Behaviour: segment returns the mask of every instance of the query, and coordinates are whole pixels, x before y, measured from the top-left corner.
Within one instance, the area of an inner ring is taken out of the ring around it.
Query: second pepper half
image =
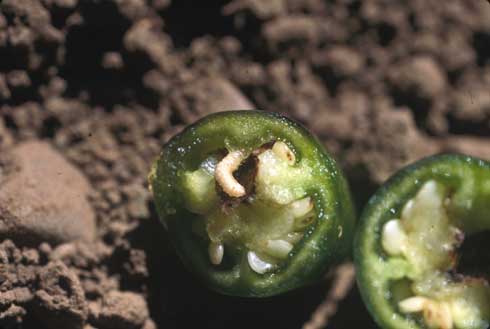
[[[490,319],[489,253],[490,209],[490,163],[472,157],[459,155],[441,155],[422,160],[400,171],[373,196],[364,210],[355,243],[355,259],[359,286],[367,307],[380,326],[385,329],[419,329],[430,328],[453,329],[483,329],[489,327]]]

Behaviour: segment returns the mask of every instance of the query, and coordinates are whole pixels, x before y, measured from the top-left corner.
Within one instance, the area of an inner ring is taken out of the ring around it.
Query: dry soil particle
[[[186,123],[191,123],[207,114],[227,110],[246,110],[255,109],[251,103],[232,83],[220,76],[214,75],[214,76],[198,78],[191,82],[183,84],[182,87],[173,91],[170,96],[170,103],[175,109],[182,121]]]
[[[6,127],[3,118],[0,117],[0,150],[4,151],[5,150],[10,147],[13,143],[13,139],[9,131]]]
[[[223,15],[229,15],[244,11],[249,11],[253,15],[262,20],[269,19],[278,16],[285,13],[287,9],[286,1],[282,0],[271,0],[266,2],[258,0],[234,0],[227,4],[223,8]]]
[[[24,323],[36,323],[47,329],[70,328],[82,328],[90,323],[98,328],[155,328],[153,323],[148,317],[148,309],[144,298],[139,294],[127,292],[118,294],[120,287],[118,279],[107,274],[104,269],[114,261],[113,257],[117,257],[113,249],[101,243],[91,244],[81,242],[61,244],[54,251],[47,243],[41,244],[38,249],[18,248],[11,240],[7,240],[0,245],[0,323],[7,328],[17,328]],[[93,306],[102,305],[102,309]]]
[[[0,323],[7,328],[15,328],[23,322],[23,318],[27,313],[29,303],[33,300],[34,294],[34,288],[36,285],[36,272],[40,261],[38,252],[34,249],[17,249],[11,240],[6,240],[0,244]]]
[[[105,295],[100,305],[92,304],[91,309],[91,316],[95,318],[93,321],[97,327],[104,329],[135,329],[140,328],[143,326],[149,315],[146,303],[144,299],[141,295],[130,292],[112,291]]]
[[[446,79],[440,66],[432,57],[420,56],[411,58],[405,62],[397,63],[389,73],[389,79],[395,94],[395,98],[402,98],[395,100],[401,103],[408,102],[413,102],[419,107],[415,110],[427,110],[430,106],[434,98],[438,96],[445,91],[446,83]]]
[[[363,163],[364,167],[373,181],[380,183],[388,179],[390,175],[405,164],[409,163],[426,156],[439,152],[440,146],[438,143],[416,129],[415,123],[410,111],[405,108],[400,108],[395,111],[383,104],[378,104],[378,111],[373,115],[375,116],[371,126],[371,132],[363,137],[357,136],[361,139],[357,141],[355,147],[347,152],[350,163]],[[390,154],[390,160],[387,161],[388,154]],[[366,174],[362,170],[359,174]]]
[[[20,144],[12,149],[10,153],[1,155],[11,157],[15,168],[7,176],[3,177],[0,186],[0,237],[12,239],[21,244],[36,245],[44,241],[55,243],[80,239],[88,241],[93,240],[95,236],[95,215],[87,199],[91,191],[91,187],[85,178],[74,166],[69,163],[53,148],[49,144],[35,141]]]
[[[88,310],[83,289],[77,276],[60,261],[55,261],[49,263],[38,272],[39,281],[38,282],[39,288],[36,292],[32,305],[33,311],[37,314],[37,318],[48,328],[82,328],[88,315]]]
[[[338,46],[330,49],[320,51],[312,55],[312,63],[313,67],[319,70],[326,75],[333,75],[338,79],[352,77],[359,73],[363,69],[365,58],[358,52],[356,50],[349,47],[342,46]]]
[[[285,16],[266,23],[263,28],[262,32],[265,39],[266,39],[271,52],[276,54],[286,52],[292,56],[304,54],[305,49],[310,49],[315,47],[318,45],[320,33],[320,26],[312,17],[305,15],[294,15],[289,16]]]
[[[167,74],[173,74],[177,68],[178,64],[177,58],[171,55],[172,45],[170,38],[165,34],[161,32],[161,22],[157,20],[146,18],[134,24],[127,32],[124,37],[124,46],[131,52],[139,51],[143,53],[163,72]]]
[[[446,152],[466,154],[485,159],[490,159],[490,142],[485,138],[481,138],[469,136],[455,136],[447,138],[441,141],[442,146],[442,150]]]

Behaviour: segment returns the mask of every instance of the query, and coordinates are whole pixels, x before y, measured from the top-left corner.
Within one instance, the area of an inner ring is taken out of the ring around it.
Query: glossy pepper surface
[[[490,276],[489,256],[490,204],[490,163],[472,157],[460,155],[439,155],[422,160],[402,170],[387,182],[370,200],[362,215],[354,246],[358,283],[364,300],[370,312],[380,326],[385,329],[458,328],[488,328],[490,319],[490,289],[488,280]]]
[[[199,121],[171,139],[164,147],[149,176],[149,180],[159,215],[178,253],[186,266],[211,288],[225,294],[252,297],[272,296],[310,283],[320,278],[327,269],[347,255],[353,238],[354,218],[353,207],[346,182],[338,166],[311,134],[300,125],[280,115],[258,111],[238,111],[213,114]]]

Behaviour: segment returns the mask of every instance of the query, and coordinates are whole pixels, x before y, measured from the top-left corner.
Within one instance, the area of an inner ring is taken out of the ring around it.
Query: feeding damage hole
[[[464,238],[462,245],[457,250],[458,259],[456,268],[455,269],[455,273],[460,276],[484,279],[488,282],[490,278],[490,251],[490,231],[483,231]]]
[[[251,151],[234,150],[210,156],[202,162],[198,170],[184,172],[181,176],[185,205],[188,210],[198,215],[192,224],[194,233],[208,243],[208,254],[210,263],[223,268],[230,264],[242,264],[241,259],[246,258],[249,268],[260,275],[278,269],[283,261],[287,259],[294,248],[303,238],[308,228],[315,220],[314,202],[305,189],[305,183],[312,182],[310,171],[305,169],[303,164],[297,162],[296,155],[288,144],[282,141],[273,141]]]

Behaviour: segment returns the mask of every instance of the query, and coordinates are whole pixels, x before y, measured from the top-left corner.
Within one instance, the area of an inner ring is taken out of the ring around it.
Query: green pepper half
[[[400,171],[383,186],[370,200],[362,215],[354,246],[355,260],[359,286],[364,300],[370,312],[380,326],[386,329],[456,328],[461,329],[488,328],[490,319],[489,253],[490,207],[490,163],[472,157],[460,155],[439,155],[422,160]]]
[[[159,215],[178,253],[186,266],[213,289],[225,294],[252,297],[272,296],[305,285],[320,278],[330,266],[339,261],[349,253],[354,229],[354,212],[347,184],[338,166],[313,136],[299,124],[279,115],[260,111],[237,111],[213,114],[199,121],[171,139],[164,147],[149,176],[149,180]]]

